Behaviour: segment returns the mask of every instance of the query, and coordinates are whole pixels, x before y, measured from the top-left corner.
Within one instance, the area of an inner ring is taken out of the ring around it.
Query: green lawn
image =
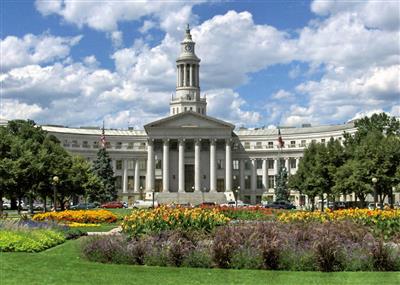
[[[0,284],[28,284],[32,285],[37,284],[97,284],[141,284],[145,285],[158,284],[278,284],[288,285],[293,284],[316,284],[320,285],[333,284],[349,284],[356,285],[377,284],[381,285],[400,284],[400,272],[394,272],[355,272],[333,273],[307,272],[294,272],[251,270],[192,269],[188,268],[168,268],[122,265],[113,265],[94,263],[83,260],[79,253],[79,240],[74,240],[43,252],[34,254],[22,253],[0,253]]]

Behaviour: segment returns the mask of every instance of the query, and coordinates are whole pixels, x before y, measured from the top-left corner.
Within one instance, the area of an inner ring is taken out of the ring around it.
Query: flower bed
[[[57,231],[47,229],[19,230],[8,230],[2,229],[0,232],[0,252],[36,252],[41,251],[59,244],[63,243],[66,239],[62,233]]]
[[[218,207],[217,209],[226,216],[233,220],[268,220],[274,217],[274,210],[257,206],[255,207]]]
[[[66,210],[68,211],[57,212],[53,212],[41,213],[34,215],[32,219],[36,221],[50,221],[65,222],[88,223],[112,223],[117,221],[117,216],[109,211],[105,210]]]
[[[371,226],[375,232],[383,234],[386,238],[399,233],[400,231],[400,210],[383,210],[377,209],[373,210],[363,209],[347,209],[343,210],[332,211],[328,210],[324,212],[307,212],[303,211],[289,212],[284,212],[278,215],[278,220],[284,222],[324,222],[333,221],[350,220],[366,226]]]
[[[218,209],[184,208],[179,207],[175,208],[171,208],[166,206],[161,206],[151,210],[139,210],[133,211],[131,215],[125,217],[121,226],[124,233],[126,233],[131,236],[138,236],[145,234],[164,231],[165,230],[175,229],[190,230],[197,230],[210,231],[217,226],[225,224],[229,222],[229,218],[220,213]]]

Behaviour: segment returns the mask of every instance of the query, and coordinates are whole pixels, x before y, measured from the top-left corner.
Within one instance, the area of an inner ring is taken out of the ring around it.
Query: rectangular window
[[[116,145],[116,149],[121,149],[122,147],[122,142],[117,142]]]
[[[246,160],[245,163],[245,170],[250,170],[251,168],[251,162],[248,160]]]
[[[139,149],[144,150],[146,147],[146,143],[145,142],[141,142],[139,146]]]
[[[321,143],[325,143],[325,139],[321,139]]]
[[[233,160],[233,170],[238,170],[239,168],[239,160]]]
[[[128,162],[128,169],[134,169],[134,161],[132,160],[128,160],[127,164]]]
[[[98,147],[99,149],[99,142],[95,141],[93,143],[93,148],[97,149]]]
[[[223,162],[225,162],[221,159],[218,159],[217,162],[217,169],[223,169]]]
[[[268,142],[268,148],[273,148],[274,147],[274,143],[272,142]]]
[[[185,146],[185,152],[193,152],[194,150],[194,142],[186,141]]]
[[[115,185],[116,189],[121,190],[122,188],[122,176],[116,176],[115,179]]]
[[[301,147],[305,147],[306,145],[306,140],[301,140],[301,144],[300,145]]]
[[[174,151],[178,150],[178,145],[177,141],[170,141],[170,151]]]
[[[257,175],[257,189],[262,189],[263,187],[262,180],[262,176],[261,175]]]
[[[201,141],[201,151],[209,151],[209,142],[205,141]]]
[[[129,149],[133,149],[134,147],[134,143],[133,142],[129,142],[127,148]]]
[[[70,144],[69,144],[68,140],[64,140],[63,143],[64,148],[65,147],[69,147]]]
[[[139,185],[139,191],[140,189],[144,190],[145,188],[145,183],[146,177],[144,176],[140,176]]]
[[[223,151],[225,150],[225,142],[223,141],[217,141],[216,146],[216,150]]]
[[[296,141],[290,141],[290,145],[289,146],[290,148],[294,148],[296,144]]]
[[[128,176],[128,190],[133,190],[134,188],[134,176]]]
[[[269,175],[268,178],[268,182],[269,188],[275,188],[275,176],[271,175]]]
[[[250,142],[245,142],[244,145],[245,150],[246,149],[250,149]]]
[[[311,143],[312,141],[312,143],[316,143],[316,139],[312,139]]]
[[[270,159],[268,161],[268,169],[274,169],[274,160]]]
[[[262,169],[262,167],[263,161],[261,159],[257,159],[259,160],[256,160],[256,163],[257,169]]]
[[[77,140],[72,140],[72,147],[79,147],[79,144],[78,144]]]
[[[162,163],[161,159],[157,159],[156,161],[155,159],[155,169],[161,169],[162,167]]]
[[[251,181],[250,176],[246,175],[248,176],[245,176],[245,179],[244,183],[245,181],[244,185],[245,183],[245,189],[250,189],[251,187]]]
[[[106,148],[111,148],[111,143],[110,142],[106,142],[106,146],[105,144]]]
[[[83,141],[82,143],[82,147],[85,148],[89,148],[90,147],[88,143],[88,141]]]
[[[122,160],[117,160],[116,163],[116,168],[117,170],[121,170],[122,168]]]
[[[223,178],[222,179],[220,178],[218,179],[217,180],[217,191],[220,192],[224,192],[225,188],[225,183],[223,182],[225,182]]]
[[[256,142],[256,144],[255,148],[257,149],[261,149],[262,147],[262,142]]]
[[[144,160],[139,160],[139,169],[141,170],[145,170],[146,168],[146,161]]]
[[[296,163],[296,159],[294,158],[290,158],[290,167],[291,169],[295,169],[297,167]]]

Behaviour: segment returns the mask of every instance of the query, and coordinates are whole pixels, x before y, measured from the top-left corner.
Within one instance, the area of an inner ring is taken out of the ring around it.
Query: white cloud
[[[0,41],[1,59],[1,66],[3,70],[7,70],[11,68],[19,67],[31,64],[36,64],[47,63],[67,57],[70,52],[70,48],[75,45],[81,40],[82,36],[68,37],[58,37],[47,34],[43,34],[38,36],[31,34],[27,34],[22,38],[18,38],[14,36],[8,36]]]
[[[113,46],[116,48],[118,48],[122,46],[123,42],[123,33],[120,31],[114,31],[110,33],[110,37],[112,41]]]
[[[0,108],[0,118],[6,118],[7,120],[18,119],[33,119],[44,110],[41,107],[36,104],[28,104],[11,99],[5,99],[1,101]]]
[[[278,100],[288,100],[293,99],[293,95],[292,93],[282,89],[280,89],[280,90],[273,94],[272,98]]]

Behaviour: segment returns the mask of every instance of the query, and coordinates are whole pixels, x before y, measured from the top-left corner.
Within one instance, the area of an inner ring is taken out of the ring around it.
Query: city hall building
[[[285,143],[283,147],[278,146],[278,129],[256,128],[257,129],[236,128],[230,123],[207,115],[207,99],[201,96],[199,72],[200,60],[195,53],[195,44],[188,28],[184,39],[181,43],[181,52],[176,61],[176,93],[170,102],[170,116],[147,124],[143,130],[105,130],[106,147],[111,158],[120,200],[126,201],[131,205],[135,200],[145,197],[150,200],[153,196],[160,203],[187,203],[198,204],[204,201],[221,203],[234,199],[234,192],[246,203],[257,204],[263,200],[274,200],[276,177],[279,165],[285,165],[289,175],[293,175],[297,169],[304,150],[311,142],[325,143],[332,138],[341,140],[344,132],[352,133],[357,131],[352,123],[340,125],[293,128],[280,128],[280,134]],[[102,132],[101,128],[73,128],[57,126],[42,126],[44,130],[56,136],[70,153],[81,155],[92,162],[96,157]],[[306,198],[296,191],[291,191],[290,198],[295,205],[301,205],[308,202]]]

